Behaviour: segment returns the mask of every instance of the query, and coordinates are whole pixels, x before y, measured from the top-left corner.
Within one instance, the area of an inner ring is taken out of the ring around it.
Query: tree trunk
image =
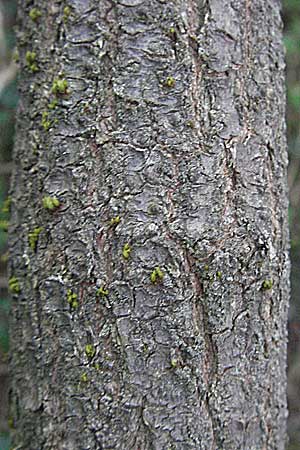
[[[284,64],[279,0],[186,0],[77,0],[67,5],[59,1],[19,1],[18,36],[21,70],[14,173],[11,190],[13,198],[12,224],[10,232],[11,262],[10,286],[14,295],[12,333],[12,399],[15,431],[13,444],[24,450],[61,449],[183,450],[284,449],[286,421],[286,330],[288,295],[288,239],[287,220]]]

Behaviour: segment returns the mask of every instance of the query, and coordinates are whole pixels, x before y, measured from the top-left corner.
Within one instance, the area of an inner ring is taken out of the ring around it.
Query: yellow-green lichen
[[[93,345],[91,344],[87,344],[85,347],[85,353],[87,357],[91,359],[92,358],[93,358],[96,352],[96,351]]]
[[[68,289],[67,292],[67,301],[73,309],[78,307],[78,303],[77,298],[78,300],[78,295],[75,293],[70,289]]]
[[[34,251],[36,250],[37,242],[38,242],[39,234],[43,231],[43,227],[38,227],[33,230],[34,231],[29,232],[28,237],[29,244],[30,248]]]
[[[99,296],[108,296],[109,292],[104,286],[102,286],[96,291],[96,295]]]
[[[20,293],[21,289],[20,287],[19,280],[14,276],[13,276],[9,279],[8,286],[9,284],[9,289],[12,293],[16,293],[16,294]]]
[[[176,81],[174,77],[171,76],[167,77],[167,78],[165,82],[166,86],[171,88],[175,86]]]
[[[59,207],[60,203],[60,201],[55,197],[45,196],[42,201],[43,207],[48,210],[52,211],[58,207]]]
[[[36,52],[27,51],[25,57],[27,66],[31,72],[36,72],[39,70],[37,65],[36,58]]]
[[[163,279],[164,275],[160,268],[161,267],[155,267],[155,268],[152,272],[150,276],[150,279],[153,284],[160,282]]]
[[[123,257],[125,258],[123,259],[129,259],[130,254],[131,252],[131,248],[129,244],[127,243],[126,243],[123,248],[122,253]]]
[[[222,275],[221,271],[217,271],[216,275],[219,279],[220,277],[221,279]]]
[[[65,95],[68,93],[68,84],[67,80],[58,78],[54,80],[51,88],[51,92],[56,96]]]
[[[35,22],[42,16],[42,14],[40,10],[36,8],[32,8],[29,13],[29,17]]]
[[[264,280],[262,284],[263,289],[268,290],[270,290],[273,286],[273,280],[269,279],[270,280]]]
[[[117,217],[113,217],[110,221],[110,225],[112,225],[110,226],[117,225],[119,224],[121,220],[120,216],[115,216]]]

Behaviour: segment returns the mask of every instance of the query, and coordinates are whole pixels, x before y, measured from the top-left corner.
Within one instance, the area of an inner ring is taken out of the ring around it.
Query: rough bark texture
[[[288,293],[287,223],[284,64],[279,0],[118,0],[74,0],[69,10],[62,1],[19,1],[20,94],[15,151],[16,166],[12,183],[11,274],[19,280],[20,292],[14,295],[12,338],[12,398],[18,450],[82,449],[163,450],[171,449],[232,450],[283,450],[285,445],[286,410],[286,324]],[[43,207],[43,197],[57,197],[61,205],[50,210]],[[39,8],[41,16],[32,21],[29,15],[31,7]],[[42,226],[34,246],[28,236]],[[61,77],[61,88],[52,93],[53,82]],[[27,51],[36,52],[36,58],[25,58]],[[31,73],[33,60],[39,70]]]

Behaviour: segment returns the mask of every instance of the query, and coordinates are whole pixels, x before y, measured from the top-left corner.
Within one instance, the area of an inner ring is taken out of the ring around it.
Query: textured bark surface
[[[286,326],[288,283],[286,169],[287,162],[284,117],[284,60],[281,39],[280,1],[274,0],[118,0],[74,0],[69,10],[62,1],[19,1],[20,100],[15,151],[16,165],[12,184],[11,273],[19,282],[20,292],[14,295],[12,335],[12,402],[16,430],[14,444],[23,450],[78,449],[166,450],[170,449],[233,450],[283,450],[285,446],[286,408]],[[52,210],[43,208],[43,197],[58,197],[60,205]],[[31,74],[28,59],[26,51],[36,52],[35,62],[39,70]],[[51,92],[55,79],[68,82],[59,95]],[[36,245],[30,245],[29,234],[41,226]],[[34,22],[28,15],[33,6],[42,12]]]

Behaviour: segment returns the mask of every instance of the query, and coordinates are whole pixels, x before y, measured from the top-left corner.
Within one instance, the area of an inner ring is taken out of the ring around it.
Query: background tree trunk
[[[19,2],[20,102],[17,120],[11,237],[11,289],[14,293],[12,341],[12,399],[16,431],[13,443],[20,449],[102,449],[223,449],[284,449],[286,420],[286,329],[288,294],[287,220],[284,67],[279,0],[200,1],[126,0],[76,0],[69,6],[60,2],[40,0]]]

